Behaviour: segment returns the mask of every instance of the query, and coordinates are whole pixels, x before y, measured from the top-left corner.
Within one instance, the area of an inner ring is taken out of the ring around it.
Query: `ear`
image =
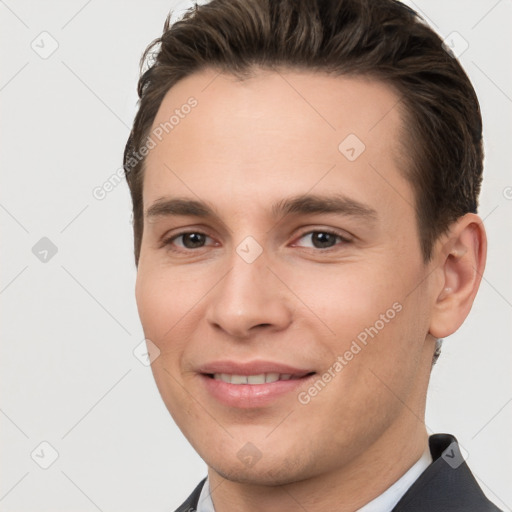
[[[435,302],[432,313],[429,333],[436,338],[443,338],[453,333],[460,327],[467,316],[471,308],[480,284],[485,265],[487,249],[487,240],[483,221],[476,214],[468,213],[452,224],[448,233],[440,238],[434,249],[433,259],[436,260],[437,271],[440,275],[435,293]]]

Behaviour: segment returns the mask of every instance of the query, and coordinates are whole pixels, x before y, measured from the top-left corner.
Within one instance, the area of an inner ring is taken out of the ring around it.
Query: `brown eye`
[[[349,243],[349,240],[337,233],[328,231],[311,231],[303,234],[299,240],[305,240],[305,242],[295,244],[302,247],[317,249],[329,249],[334,247],[337,245],[342,245],[345,243]]]
[[[326,248],[331,247],[336,244],[336,239],[340,237],[331,233],[323,232],[315,232],[311,234],[311,238],[313,245],[317,248]]]
[[[168,247],[173,250],[178,251],[191,250],[206,247],[208,240],[212,240],[209,236],[203,233],[199,232],[182,232],[182,233],[175,235],[168,239],[163,242],[163,245]]]
[[[190,249],[204,246],[207,236],[201,233],[185,233],[176,238],[182,238],[182,242],[184,247]]]

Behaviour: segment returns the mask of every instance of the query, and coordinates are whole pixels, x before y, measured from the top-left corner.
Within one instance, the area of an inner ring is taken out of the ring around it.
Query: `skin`
[[[159,391],[174,420],[207,465],[215,511],[297,510],[298,504],[310,512],[325,510],[354,511],[381,494],[421,457],[429,439],[424,421],[425,401],[435,340],[455,332],[469,312],[483,272],[486,249],[485,233],[479,216],[467,214],[436,242],[430,263],[423,262],[414,210],[415,193],[401,171],[402,123],[396,95],[388,86],[367,78],[332,77],[295,70],[259,71],[244,83],[212,70],[199,71],[172,87],[162,103],[153,126],[166,121],[192,95],[199,103],[147,156],[143,195],[145,213],[157,200],[177,197],[207,202],[217,212],[215,217],[172,215],[145,218],[135,295],[144,333],[161,351],[151,366]],[[263,407],[244,409],[225,406],[210,396],[196,370],[204,363],[222,359],[240,361],[271,360],[324,373],[364,329],[372,325],[396,302],[403,308],[307,405],[300,404],[294,391]],[[272,204],[300,193],[331,194],[337,192],[376,211],[373,219],[335,213],[272,216]],[[367,148],[351,163],[337,147],[352,132]],[[249,264],[235,250],[247,236],[253,236],[264,252]],[[334,237],[331,248],[316,247],[311,232],[337,231],[347,241]],[[243,463],[236,455],[250,441],[262,457],[252,466]],[[208,235],[193,249],[181,235],[183,231]]]

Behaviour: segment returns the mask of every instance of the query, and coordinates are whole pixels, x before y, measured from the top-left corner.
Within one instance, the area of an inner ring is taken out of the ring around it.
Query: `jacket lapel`
[[[203,486],[206,480],[206,476],[196,487],[192,493],[187,499],[175,512],[196,512],[200,494]]]
[[[434,434],[429,437],[429,445],[433,461],[408,490],[391,512],[468,512],[499,512],[499,509],[492,504],[483,493],[464,460],[457,441],[454,436],[447,434]]]

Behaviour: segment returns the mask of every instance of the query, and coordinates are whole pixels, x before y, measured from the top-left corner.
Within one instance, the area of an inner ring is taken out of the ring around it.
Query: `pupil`
[[[317,248],[321,248],[330,247],[334,245],[332,242],[335,242],[335,236],[329,233],[317,232],[313,234],[313,243]]]
[[[193,248],[202,246],[204,243],[204,235],[203,235],[199,233],[190,233],[192,234],[188,234],[184,235],[183,240],[185,247],[189,248]]]

